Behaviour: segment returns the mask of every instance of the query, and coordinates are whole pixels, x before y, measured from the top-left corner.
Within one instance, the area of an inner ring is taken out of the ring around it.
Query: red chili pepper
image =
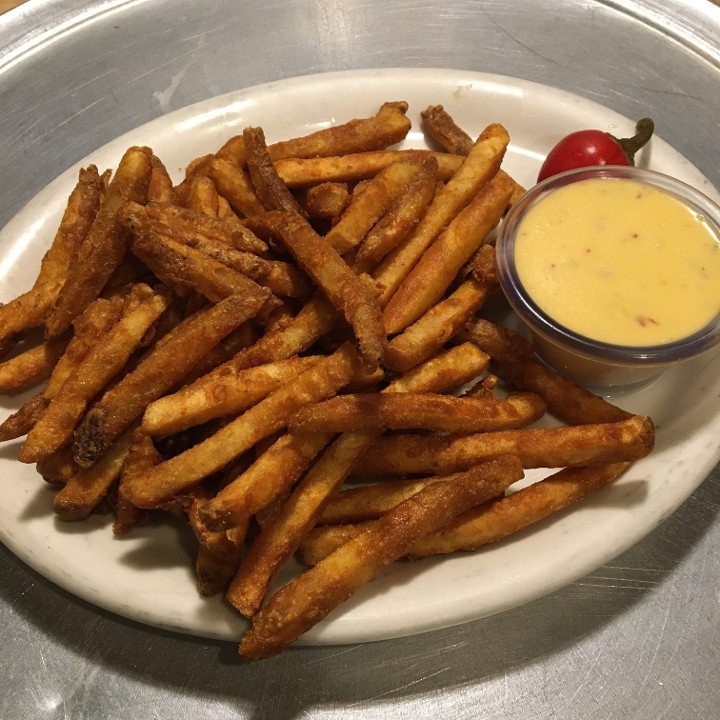
[[[564,171],[577,168],[610,165],[633,166],[635,153],[648,142],[654,131],[654,122],[649,118],[643,118],[636,124],[636,133],[633,137],[620,139],[600,130],[582,130],[571,133],[558,142],[547,155],[538,175],[538,182]]]

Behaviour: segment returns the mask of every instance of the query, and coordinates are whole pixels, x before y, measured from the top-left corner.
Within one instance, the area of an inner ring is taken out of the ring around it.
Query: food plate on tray
[[[675,510],[706,477],[720,456],[719,430],[720,356],[715,352],[669,370],[651,385],[612,399],[630,411],[650,415],[657,426],[656,448],[650,456],[636,463],[620,480],[573,508],[478,552],[397,564],[364,588],[303,637],[301,642],[323,644],[360,642],[406,635],[461,623],[514,607],[553,591],[596,569],[641,539]],[[86,159],[51,182],[0,232],[0,301],[9,300],[30,286],[58,222],[79,167],[93,162],[101,169],[114,166],[129,145],[149,145],[178,180],[191,159],[215,150],[248,125],[262,126],[269,142],[303,134],[373,112],[386,100],[407,100],[413,127],[402,147],[424,147],[418,114],[430,104],[442,104],[466,131],[475,135],[490,122],[500,122],[509,130],[511,141],[503,167],[525,187],[532,184],[545,154],[562,135],[591,126],[618,136],[632,134],[634,121],[577,95],[515,78],[454,70],[388,69],[342,72],[282,80],[216,97],[165,115],[89,153]],[[109,518],[97,514],[80,523],[64,523],[54,518],[51,491],[31,466],[16,462],[19,440],[0,446],[0,540],[40,574],[77,596],[120,615],[160,628],[237,641],[246,623],[219,598],[207,600],[198,596],[192,569],[192,540],[179,524],[149,524],[119,539],[112,535]],[[695,167],[662,140],[661,126],[641,164],[681,179],[717,199],[717,192]],[[0,421],[16,409],[29,395],[0,399]],[[541,477],[542,471],[528,471],[525,483]],[[290,566],[280,583],[299,568]]]

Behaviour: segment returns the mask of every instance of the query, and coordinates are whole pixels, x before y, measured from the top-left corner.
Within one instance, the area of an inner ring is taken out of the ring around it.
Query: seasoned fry
[[[375,272],[374,277],[382,289],[380,300],[382,306],[387,303],[404,279],[436,237],[498,171],[509,140],[508,132],[500,125],[492,124],[480,135],[472,150],[462,161],[462,165],[436,196],[413,233],[399,246],[391,252]]]
[[[199,251],[167,237],[146,233],[140,224],[136,224],[134,216],[129,214],[126,221],[132,226],[135,232],[131,245],[132,252],[144,262],[163,282],[172,287],[197,291],[212,302],[216,303],[232,295],[239,295],[249,299],[255,297],[272,302],[271,293],[246,276]]]
[[[468,277],[444,300],[438,303],[415,322],[389,342],[386,353],[386,366],[397,371],[406,371],[434,354],[449,340],[461,331],[477,310],[483,305],[491,290],[487,284],[479,282],[473,277]]]
[[[186,201],[188,209],[210,217],[217,218],[220,212],[220,202],[216,187],[212,181],[206,177],[198,177],[193,179],[189,186],[188,195]]]
[[[70,477],[54,498],[54,509],[56,516],[65,521],[78,521],[86,518],[104,498],[112,484],[120,477],[124,460],[127,454],[131,439],[131,432],[116,441],[103,458],[90,469],[82,470]]]
[[[417,175],[400,193],[390,205],[386,213],[367,234],[358,249],[355,260],[355,270],[360,272],[369,271],[412,232],[426,210],[435,193],[437,178],[437,161],[431,156],[422,163]]]
[[[471,137],[458,126],[442,105],[434,105],[427,108],[421,112],[422,127],[427,136],[438,144],[442,150],[459,155],[466,155],[470,153],[474,143]]]
[[[522,477],[522,469],[516,459],[509,457],[492,462],[495,472],[491,472],[489,465],[482,465],[467,471],[465,477],[434,483],[395,507],[363,533],[339,548],[336,552],[297,577],[272,597],[266,606],[253,617],[250,628],[241,641],[240,653],[251,658],[267,657],[279,652],[392,562],[406,554],[418,539],[440,529],[458,515],[497,494],[498,482],[487,482],[488,475],[503,475],[502,485]]]
[[[310,225],[300,216],[288,214],[278,215],[275,226],[283,241],[298,263],[313,280],[317,283],[333,305],[345,318],[358,340],[360,351],[366,367],[373,369],[382,365],[386,341],[379,305],[366,286],[343,260],[334,248],[316,234]]]
[[[292,433],[322,433],[334,430],[343,432],[376,429],[420,429],[453,433],[471,433],[523,427],[540,418],[545,413],[546,403],[535,393],[513,393],[505,400],[489,395],[481,398],[462,398],[430,393],[415,393],[409,396],[402,393],[360,394],[347,394],[303,408],[291,418],[288,427]]]
[[[149,148],[131,147],[125,153],[109,186],[91,226],[78,251],[77,261],[73,262],[56,302],[45,323],[47,337],[56,338],[68,329],[73,319],[81,313],[98,295],[123,260],[128,246],[129,236],[121,222],[121,209],[126,202],[145,203],[152,167],[152,153]]]
[[[157,399],[180,382],[204,356],[228,334],[257,314],[264,302],[258,297],[247,299],[240,296],[230,296],[217,304],[193,314],[164,336],[130,373],[126,375],[92,406],[76,430],[73,444],[75,461],[82,467],[88,467],[100,458],[105,451],[143,412],[149,403]]]
[[[227,529],[246,519],[267,506],[290,489],[293,484],[302,474],[315,457],[325,447],[332,437],[332,433],[326,435],[316,434],[311,437],[299,437],[288,433],[278,439],[243,473],[227,485],[213,498],[207,501],[200,509],[200,516],[208,529],[213,530]]]
[[[225,198],[235,212],[242,217],[248,217],[263,212],[264,208],[257,196],[250,180],[243,168],[230,161],[215,157],[209,164],[207,171],[208,175],[216,187],[219,194]]]
[[[351,199],[347,183],[333,182],[325,182],[308,188],[303,195],[303,204],[309,216],[329,220],[337,219],[348,205]]]
[[[367,233],[386,210],[392,201],[418,174],[421,166],[417,163],[397,162],[382,170],[364,186],[363,192],[353,198],[349,206],[340,219],[325,236],[325,240],[342,255],[360,244]]]
[[[60,337],[30,348],[10,359],[0,363],[0,393],[10,395],[16,394],[36,384],[49,377],[58,360],[64,352],[69,339]]]
[[[489,355],[494,360],[506,362],[517,362],[531,358],[534,354],[534,348],[530,342],[516,332],[509,328],[502,327],[483,318],[474,318],[457,337],[460,339],[472,342]]]
[[[492,363],[499,376],[516,388],[536,393],[546,401],[551,412],[566,422],[573,424],[616,422],[630,417],[630,413],[610,403],[604,399],[592,393],[582,386],[562,376],[548,367],[532,360],[525,360],[512,363]]]
[[[52,399],[46,411],[29,433],[17,458],[22,462],[36,462],[61,447],[67,442],[90,401],[108,384],[125,365],[131,354],[138,349],[143,337],[169,304],[169,296],[165,293],[154,293],[148,288],[142,288],[138,291],[148,294],[106,333],[88,353],[71,376],[65,382],[60,393]]]
[[[450,223],[445,231],[434,240],[402,282],[385,307],[383,316],[386,330],[390,336],[403,330],[439,301],[453,282],[457,274],[501,219],[512,191],[511,183],[504,176],[496,175]]]
[[[453,437],[402,434],[381,438],[369,449],[356,468],[357,474],[368,475],[439,474],[454,472],[490,458],[509,453],[519,456],[525,468],[557,467],[632,461],[646,456],[652,449],[654,441],[654,427],[649,417],[634,415],[627,419],[615,422],[551,428],[526,428]]]
[[[353,183],[373,177],[380,171],[397,162],[421,162],[432,155],[438,164],[438,180],[449,180],[462,164],[462,158],[454,155],[420,150],[384,150],[386,151],[362,152],[335,157],[299,158],[287,158],[278,160],[274,163],[279,176],[290,189],[301,188],[325,182],[344,182]]]
[[[81,470],[72,458],[72,454],[67,446],[50,454],[38,462],[36,466],[37,471],[47,483],[55,485],[63,485],[73,476]]]
[[[564,469],[527,487],[495,500],[460,515],[440,530],[417,541],[406,556],[412,559],[461,551],[471,551],[500,540],[576,503],[619,478],[631,463],[612,464]],[[326,525],[314,528],[304,540],[300,550],[300,558],[307,566],[315,564],[373,524],[373,516],[382,506],[383,498],[368,498],[367,503],[360,497],[355,500],[351,495],[356,489],[347,491],[347,507],[343,513],[342,503],[338,502],[337,518],[352,516],[357,505],[359,519],[367,506],[366,516],[371,521],[356,524]],[[403,483],[411,493],[413,483]],[[325,509],[329,516],[335,511],[329,507]],[[380,494],[384,486],[375,486]],[[361,493],[366,488],[358,488],[356,492]],[[403,494],[398,487],[398,495]]]
[[[182,453],[165,461],[142,475],[129,479],[126,488],[128,499],[139,507],[157,507],[173,495],[184,490],[220,469],[258,442],[283,428],[291,414],[307,403],[326,398],[348,383],[354,372],[357,356],[349,342],[329,356],[320,360],[306,371],[285,385],[276,390],[259,403],[223,427],[210,437]]]
[[[91,165],[86,169],[80,169],[78,181],[70,195],[57,231],[50,247],[42,260],[38,276],[31,290],[0,306],[0,345],[8,345],[0,354],[2,358],[12,347],[14,337],[26,330],[41,326],[52,308],[76,258],[80,247],[94,221],[100,202],[103,188],[101,179],[95,166]]]
[[[165,166],[159,158],[154,153],[151,157],[151,163],[152,167],[147,192],[147,199],[149,202],[170,203],[176,203],[176,198],[171,178]]]
[[[251,406],[317,362],[318,358],[313,356],[304,358],[296,357],[250,368],[214,374],[182,388],[173,394],[162,397],[148,404],[143,416],[143,428],[153,437],[169,435],[220,417],[237,414]]]
[[[276,210],[304,215],[304,212],[284,183],[278,176],[267,149],[263,128],[244,128],[243,137],[245,144],[247,169],[254,189],[261,203],[266,210]]]

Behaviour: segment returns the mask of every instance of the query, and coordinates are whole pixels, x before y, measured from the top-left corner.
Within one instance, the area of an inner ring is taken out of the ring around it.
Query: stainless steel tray
[[[4,672],[0,681],[0,718],[105,718],[136,717],[215,718],[374,717],[720,718],[718,663],[720,659],[720,473],[717,468],[693,496],[646,539],[611,564],[559,592],[510,612],[456,628],[398,640],[337,648],[299,648],[271,661],[247,665],[236,656],[234,646],[172,635],[130,623],[85,604],[41,579],[4,549],[0,553],[3,582],[0,591],[0,650]],[[527,0],[522,3],[456,0],[440,4],[428,1],[248,0],[241,2],[31,0],[0,18],[0,227],[53,177],[110,139],[167,111],[241,87],[290,76],[342,69],[385,67],[449,67],[513,75],[574,91],[633,118],[652,113],[662,136],[693,162],[716,186],[720,185],[720,153],[716,141],[720,71],[720,9],[706,1],[640,2]]]

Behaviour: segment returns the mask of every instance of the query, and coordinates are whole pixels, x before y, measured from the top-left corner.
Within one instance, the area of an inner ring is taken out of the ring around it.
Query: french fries
[[[161,159],[148,147],[129,147],[113,173],[82,169],[32,289],[0,307],[0,392],[10,395],[47,380],[0,425],[0,441],[25,437],[17,455],[57,490],[53,507],[59,520],[80,521],[97,511],[114,513],[113,533],[128,534],[150,514],[186,521],[197,544],[194,567],[200,596],[222,594],[251,623],[238,649],[253,659],[278,653],[389,564],[398,559],[476,550],[570,506],[614,480],[653,449],[652,419],[626,412],[535,361],[531,342],[488,319],[484,303],[498,288],[494,246],[486,241],[523,189],[500,167],[510,138],[504,126],[492,122],[474,141],[440,105],[421,114],[427,139],[439,150],[396,148],[412,129],[406,102],[392,100],[372,114],[292,139],[266,138],[262,126],[249,127],[191,163],[176,185]],[[274,582],[293,553],[312,567],[275,593]],[[546,468],[550,474],[517,491],[512,487],[529,468]]]

